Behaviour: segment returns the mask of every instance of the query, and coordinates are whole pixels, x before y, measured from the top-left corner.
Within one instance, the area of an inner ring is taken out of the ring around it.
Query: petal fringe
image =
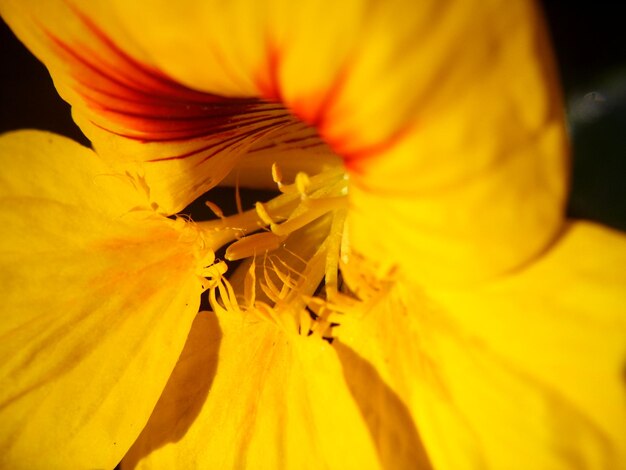
[[[31,131],[8,134],[0,138],[0,155],[3,162],[0,174],[0,218],[4,230],[0,239],[0,288],[4,312],[0,321],[0,422],[0,466],[10,468],[114,468],[143,428],[179,355],[197,309],[202,286],[194,242],[174,222],[145,209],[145,193],[138,191],[125,176],[116,176],[89,150],[67,139],[46,133]]]

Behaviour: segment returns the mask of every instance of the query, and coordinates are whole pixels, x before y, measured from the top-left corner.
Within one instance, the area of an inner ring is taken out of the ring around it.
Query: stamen
[[[226,249],[225,258],[230,261],[234,261],[246,258],[270,251],[276,250],[284,242],[285,237],[279,236],[272,232],[262,232],[264,233],[255,234],[244,237],[231,245]]]
[[[279,190],[281,190],[283,185],[282,182],[283,177],[279,167],[275,161],[272,165],[272,177],[273,181],[277,184]]]
[[[284,184],[281,170],[275,162],[272,166],[272,177],[282,194],[266,203],[257,202],[252,210],[214,221],[200,223],[209,234],[228,232],[221,239],[235,240],[226,250],[226,260],[251,259],[243,281],[240,305],[233,288],[218,267],[207,273],[212,275],[210,303],[218,311],[249,312],[302,336],[314,336],[333,344],[333,330],[340,325],[342,317],[376,289],[376,284],[368,282],[362,293],[360,282],[374,273],[369,269],[362,272],[354,264],[360,265],[358,257],[351,253],[345,225],[347,210],[347,179],[343,173],[335,169],[310,177],[304,173],[297,173],[293,184]],[[302,245],[300,240],[310,240],[318,246],[313,256],[303,255],[308,252],[306,242]],[[345,262],[351,262],[346,284],[340,281]],[[299,252],[295,253],[288,248],[292,235]],[[257,257],[264,253],[262,265],[257,265]],[[269,232],[251,233],[265,227],[269,227]],[[350,291],[349,288],[356,288],[357,292]]]
[[[235,296],[234,290],[228,280],[221,278],[217,283],[217,284],[211,287],[209,293],[209,301],[211,306],[216,313],[230,313],[234,312],[238,313],[242,313]]]
[[[303,198],[306,198],[307,194],[307,190],[310,185],[310,180],[307,174],[299,171],[296,176],[295,180],[295,184],[298,191]]]
[[[283,273],[281,269],[279,269],[271,258],[270,257],[269,261],[272,266],[272,270],[279,278],[281,282],[286,285],[290,285],[290,287],[295,287],[292,285],[293,281],[292,277],[288,274]],[[288,268],[288,271],[295,272],[292,268]],[[298,275],[300,274],[296,272],[297,276]],[[283,263],[284,265],[284,262],[280,262]]]
[[[227,265],[222,261],[218,262],[206,267],[201,271],[200,276],[209,282],[203,285],[204,290],[216,287],[221,280],[223,275],[227,272]]]
[[[256,299],[256,291],[255,287],[256,283],[256,260],[254,257],[244,279],[244,293],[245,307],[249,309],[253,307],[255,303]]]
[[[242,214],[243,213],[243,209],[240,192],[239,183],[239,175],[238,173],[236,178],[235,185],[235,198],[236,206],[238,214]]]
[[[329,249],[329,253],[326,259],[325,286],[327,299],[332,300],[338,292],[338,287],[339,259],[344,225],[347,214],[347,210],[339,210],[334,213],[330,232],[328,237]]]
[[[301,228],[330,211],[346,207],[346,200],[344,196],[339,197],[320,199],[306,199],[302,204],[305,211],[303,214],[289,219],[285,222],[281,224],[271,223],[270,226],[273,234],[285,236]]]
[[[267,225],[272,225],[275,223],[267,211],[264,205],[260,202],[256,202],[255,207],[255,209],[261,220]]]
[[[282,287],[279,289],[271,279],[270,272],[267,268],[267,262],[264,262],[263,271],[264,279],[265,283],[260,285],[267,296],[276,303],[286,298],[289,291],[295,287],[293,280],[288,275],[282,274],[281,277],[280,270],[274,269],[274,271],[281,280],[284,279]]]
[[[223,212],[220,207],[216,204],[212,202],[207,200],[206,202],[205,200],[205,206],[209,208],[214,214],[214,215],[220,219],[224,219],[225,218]]]

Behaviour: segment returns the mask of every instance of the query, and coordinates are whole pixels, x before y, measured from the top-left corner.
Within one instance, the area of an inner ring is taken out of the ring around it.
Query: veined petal
[[[230,278],[232,295],[220,296],[217,306],[212,292],[212,304],[218,313],[200,313],[176,368],[147,426],[123,462],[123,467],[172,468],[367,468],[430,469],[418,432],[405,405],[380,378],[374,368],[346,346],[322,340],[329,325],[321,311],[315,326],[305,307],[324,274],[326,234],[332,225],[329,216],[291,234],[269,255],[244,262]]]
[[[625,461],[626,407],[623,374],[626,357],[625,274],[622,268],[626,260],[626,240],[623,235],[586,223],[578,223],[570,226],[556,245],[540,261],[524,270],[484,286],[461,290],[429,290],[421,293],[409,285],[400,285],[359,321],[348,316],[338,331],[340,338],[373,364],[390,387],[409,403],[428,452],[436,468],[604,469],[621,468]]]
[[[276,190],[277,186],[272,173],[272,165],[277,165],[284,182],[293,182],[300,171],[310,175],[319,174],[332,168],[341,169],[342,165],[341,157],[334,153],[320,138],[314,128],[301,123],[299,128],[293,125],[276,132],[252,146],[246,154],[242,156],[231,172],[220,183],[224,185]]]
[[[394,394],[378,378],[375,371],[345,346],[339,351],[353,367],[342,370],[334,348],[317,338],[288,334],[273,324],[250,315],[245,317],[229,312],[218,315],[219,325],[213,313],[202,312],[197,318],[181,358],[146,428],[122,463],[122,468],[274,468],[278,469],[359,468],[430,468],[423,459],[418,435],[406,409]],[[221,336],[219,349],[212,347]]]
[[[179,210],[220,181],[230,170],[239,156],[260,138],[286,126],[298,124],[282,106],[252,97],[229,98],[189,87],[155,66],[152,56],[159,51],[138,49],[136,40],[126,34],[111,5],[103,3],[53,1],[42,5],[8,1],[2,3],[2,13],[18,34],[48,66],[63,97],[72,104],[74,117],[100,154],[121,170],[130,172],[145,180],[150,190],[150,198],[159,205],[161,211],[170,214]]]
[[[310,126],[343,158],[351,179],[349,223],[352,243],[359,252],[401,265],[407,276],[422,283],[465,281],[484,278],[521,265],[541,251],[557,234],[562,224],[565,149],[564,126],[543,26],[533,2],[520,0],[425,2],[390,1],[380,2],[350,1],[331,7],[323,3],[278,1],[185,2],[49,2],[34,9],[29,1],[3,0],[2,11],[13,28],[49,66],[64,96],[75,105],[76,117],[101,153],[149,162],[136,170],[148,180],[154,198],[167,213],[178,209],[222,178],[240,155],[274,129],[299,128],[285,108]],[[382,217],[390,236],[372,237]],[[86,62],[93,53],[102,57],[97,66]],[[280,106],[256,98],[281,102]]]
[[[0,139],[0,215],[3,231],[0,241],[0,281],[4,312],[0,321],[0,423],[0,466],[14,468],[112,468],[117,464],[145,424],[180,353],[198,306],[203,284],[197,273],[201,267],[192,235],[183,232],[177,223],[145,209],[145,194],[135,189],[127,178],[112,175],[110,170],[89,150],[69,140],[47,133],[30,131],[7,134]]]

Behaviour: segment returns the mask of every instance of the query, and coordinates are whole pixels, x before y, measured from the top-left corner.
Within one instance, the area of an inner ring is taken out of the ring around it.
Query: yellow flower
[[[622,235],[591,224],[564,221],[566,146],[559,100],[544,32],[534,4],[523,1],[346,1],[336,6],[319,2],[245,1],[124,2],[0,0],[0,12],[18,35],[49,68],[57,85],[102,160],[67,140],[41,133],[18,133],[2,138],[0,270],[4,301],[0,414],[0,462],[9,467],[112,467],[124,456],[123,467],[192,468],[620,468],[626,461],[626,403],[622,376],[626,354],[626,244]],[[279,188],[283,194],[249,212],[198,224],[167,218],[219,183]],[[213,251],[231,241],[225,257],[245,260],[226,280]],[[208,287],[214,313],[197,313],[201,292]]]

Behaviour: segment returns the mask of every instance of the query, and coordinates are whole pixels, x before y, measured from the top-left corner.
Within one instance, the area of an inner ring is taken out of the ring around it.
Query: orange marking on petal
[[[203,159],[199,161],[196,165],[197,166],[219,153],[228,149],[232,150],[240,147],[245,144],[246,146],[251,144],[265,136],[274,130],[290,123],[290,120],[287,119],[279,121],[260,127],[255,128],[245,132],[237,133],[232,133],[227,137],[221,136],[220,140],[213,140],[210,144],[194,149],[182,154],[154,159],[146,161],[152,162],[184,159],[190,157],[213,150],[211,153],[205,154]]]
[[[280,49],[272,40],[268,40],[268,46],[266,63],[266,67],[262,69],[257,76],[256,83],[262,97],[270,101],[283,102],[280,84],[279,73],[280,69],[281,57]]]
[[[327,139],[328,143],[335,152],[342,157],[345,166],[348,171],[359,174],[365,173],[367,161],[388,152],[404,140],[411,132],[415,130],[416,124],[407,124],[385,139],[379,142],[362,147],[355,147],[355,142],[362,141],[362,138],[352,135],[345,135],[338,139]]]
[[[322,90],[307,97],[302,96],[289,103],[289,107],[301,120],[314,127],[322,134],[327,126],[327,118],[340,96],[344,88],[349,76],[350,66],[344,65],[337,73],[335,77],[326,90]]]
[[[255,139],[266,133],[266,129],[287,119],[288,114],[284,108],[274,103],[269,103],[257,98],[228,98],[191,89],[177,82],[162,72],[131,57],[89,18],[73,6],[72,9],[93,39],[93,46],[71,44],[43,28],[50,40],[53,48],[63,58],[70,68],[70,73],[75,81],[72,86],[93,113],[90,119],[98,127],[121,137],[145,143],[157,142],[166,143],[193,141],[206,141],[198,150],[175,156],[163,157],[164,159],[185,158],[203,151],[209,152],[221,144],[237,143],[246,139]]]

